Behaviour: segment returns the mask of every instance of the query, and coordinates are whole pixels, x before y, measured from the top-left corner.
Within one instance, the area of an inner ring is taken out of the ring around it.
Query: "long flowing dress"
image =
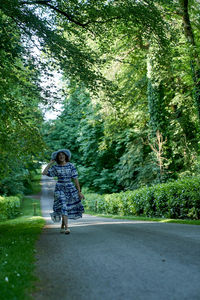
[[[82,217],[82,213],[84,212],[84,208],[79,197],[78,191],[74,185],[71,181],[72,179],[78,178],[78,174],[76,168],[72,163],[68,162],[63,166],[59,165],[55,165],[51,167],[48,171],[47,176],[52,177],[57,177],[58,179],[55,188],[54,195],[53,214],[50,214],[53,221],[61,219],[61,215],[65,215],[72,219],[77,219]]]

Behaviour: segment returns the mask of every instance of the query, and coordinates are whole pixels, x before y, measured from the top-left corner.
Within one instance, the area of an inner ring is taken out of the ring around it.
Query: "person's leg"
[[[61,229],[64,229],[65,225],[64,220],[64,216],[62,214],[62,218]]]
[[[62,219],[61,226],[60,233],[65,233],[65,228],[64,217],[62,214]]]
[[[69,228],[68,227],[68,217],[65,215],[61,216],[63,217],[63,221],[65,229]]]
[[[71,233],[70,232],[70,230],[68,228],[68,217],[65,215],[63,215],[64,224],[65,230],[65,234]]]

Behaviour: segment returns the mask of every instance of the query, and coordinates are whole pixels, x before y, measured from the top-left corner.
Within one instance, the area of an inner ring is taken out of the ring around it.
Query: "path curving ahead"
[[[48,215],[52,206],[54,181],[43,175],[41,203],[44,216],[46,220],[46,225],[37,244],[37,274],[40,279],[38,290],[33,296],[37,300],[55,300],[59,299],[66,300],[163,300],[200,300],[200,226],[173,224],[168,224],[152,222],[117,220],[84,215],[82,220],[70,221],[71,235],[64,235],[59,233],[59,225],[52,223]]]

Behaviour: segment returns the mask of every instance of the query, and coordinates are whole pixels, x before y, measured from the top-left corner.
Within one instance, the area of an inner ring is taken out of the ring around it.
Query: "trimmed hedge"
[[[105,211],[104,208],[104,197],[105,196],[94,193],[90,193],[88,194],[83,194],[87,196],[86,197],[85,200],[82,201],[84,206],[86,209],[87,210],[101,213]]]
[[[184,219],[188,218],[193,219],[200,219],[200,177],[189,177],[191,178],[186,178],[172,182],[155,185],[151,187],[145,187],[137,190],[103,195],[93,194],[87,194],[84,203],[86,210],[88,210],[100,213],[125,215],[128,216],[139,216],[141,215],[149,217],[158,217],[180,219]]]
[[[5,197],[1,196],[0,197],[0,221],[7,220],[5,219],[10,219],[16,217],[20,212],[21,201],[20,197],[16,196]]]

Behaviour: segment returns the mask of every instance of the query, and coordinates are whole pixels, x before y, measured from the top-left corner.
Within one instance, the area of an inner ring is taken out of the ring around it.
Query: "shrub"
[[[98,212],[100,213],[105,212],[105,208],[104,197],[105,196],[94,193],[90,193],[85,195],[85,200],[84,198],[83,204],[86,209],[90,211]]]
[[[12,218],[18,215],[20,211],[21,201],[20,197],[16,196],[4,197],[0,196],[0,221],[1,221]]]
[[[104,195],[92,194],[86,194],[85,208],[95,212],[111,214],[130,215],[143,215],[149,217],[182,218],[200,219],[200,177],[189,177],[177,181],[160,184],[155,185],[151,187],[146,187],[132,191],[129,191]]]

